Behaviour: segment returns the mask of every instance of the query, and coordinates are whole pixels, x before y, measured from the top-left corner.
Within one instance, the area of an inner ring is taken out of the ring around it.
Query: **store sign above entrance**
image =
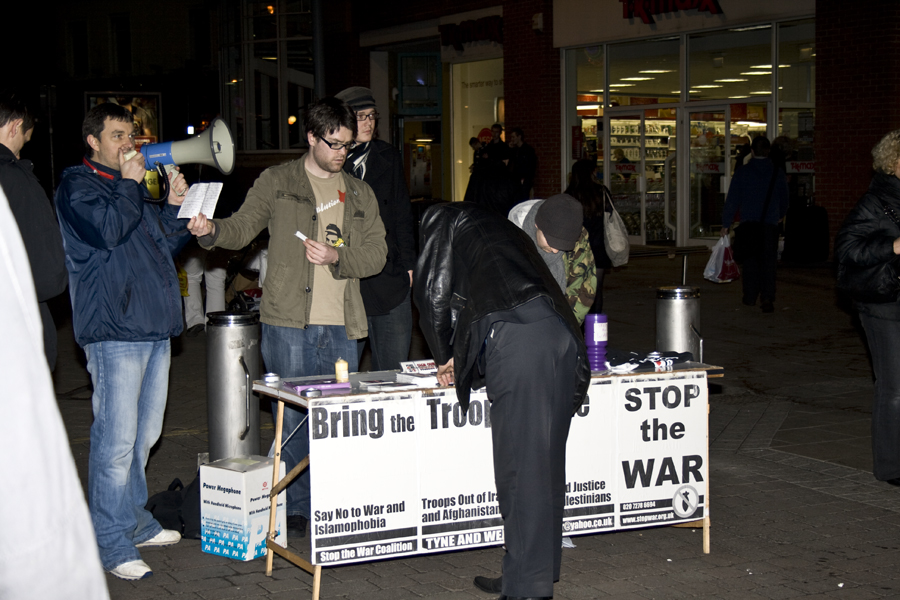
[[[452,23],[439,25],[438,29],[441,37],[441,46],[451,46],[459,52],[464,52],[464,43],[479,42],[492,42],[503,45],[503,17],[494,15],[473,20],[467,20],[458,24]]]
[[[644,24],[654,24],[653,15],[689,10],[695,10],[712,14],[722,14],[723,12],[717,0],[619,0],[623,6],[623,18],[627,19],[640,18]]]

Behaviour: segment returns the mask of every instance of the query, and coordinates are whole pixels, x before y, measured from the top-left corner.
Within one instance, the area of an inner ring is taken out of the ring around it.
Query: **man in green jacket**
[[[308,109],[304,123],[310,150],[303,158],[265,170],[253,185],[239,211],[227,219],[208,220],[201,214],[187,225],[203,247],[244,248],[266,227],[270,236],[267,269],[260,312],[262,327],[261,351],[267,370],[286,377],[334,374],[337,359],[346,359],[351,373],[358,370],[356,340],[367,336],[367,321],[358,279],[379,273],[385,265],[387,250],[384,228],[375,196],[367,184],[341,171],[357,130],[356,115],[347,104],[334,98],[324,98]],[[288,535],[303,537],[310,513],[309,472],[307,468],[287,489]],[[288,471],[308,455],[308,429],[304,411],[285,406],[283,425],[286,435],[303,423],[281,451]]]

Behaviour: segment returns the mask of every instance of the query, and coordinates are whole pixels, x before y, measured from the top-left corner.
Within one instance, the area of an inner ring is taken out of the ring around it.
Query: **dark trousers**
[[[875,390],[872,414],[872,428],[873,472],[877,480],[886,480],[900,477],[900,321],[877,318],[861,313],[860,318],[866,333],[875,376]]]
[[[519,324],[497,321],[486,338],[484,350],[485,382],[491,405],[491,422],[495,477],[500,510],[503,518],[506,553],[503,559],[502,594],[515,597],[549,597],[553,595],[553,583],[559,579],[561,556],[562,521],[565,497],[565,459],[566,443],[572,416],[575,387],[576,342],[561,320],[556,315],[533,323]]]
[[[357,348],[360,361],[367,341],[370,345],[371,355],[371,371],[376,371],[400,369],[400,363],[408,360],[411,342],[412,326],[412,318],[410,292],[408,292],[406,298],[396,307],[387,314],[367,317],[368,337],[358,341]]]
[[[763,229],[763,236],[762,245],[748,252],[741,263],[742,271],[743,300],[748,303],[755,303],[758,297],[764,302],[774,302],[775,296],[778,240],[779,236],[777,225],[764,224]]]

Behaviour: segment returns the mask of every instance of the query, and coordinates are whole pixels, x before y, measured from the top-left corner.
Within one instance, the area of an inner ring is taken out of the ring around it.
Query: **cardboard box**
[[[221,459],[201,467],[201,536],[203,552],[248,561],[266,554],[266,539],[269,525],[270,491],[273,487],[272,476],[274,459],[261,456],[250,456]],[[285,491],[278,494],[276,514],[276,543],[286,547],[285,502]],[[280,478],[284,478],[285,466],[284,461],[280,465]]]

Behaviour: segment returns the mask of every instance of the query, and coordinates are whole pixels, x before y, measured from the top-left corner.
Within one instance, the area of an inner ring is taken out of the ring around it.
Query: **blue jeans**
[[[267,370],[278,374],[283,378],[319,375],[334,377],[335,363],[340,357],[348,362],[349,373],[358,371],[358,364],[355,340],[348,340],[344,326],[323,326],[311,325],[304,329],[270,325],[263,323],[261,329],[261,351]],[[307,467],[286,489],[286,514],[290,516],[299,515],[310,518],[310,471]],[[308,422],[305,422],[282,449],[282,458],[287,473],[309,454]],[[308,414],[304,410],[285,403],[283,421],[283,439],[289,435]],[[273,418],[277,418],[277,401],[272,401]]]
[[[371,352],[372,371],[400,369],[400,363],[408,360],[411,342],[412,324],[412,315],[409,291],[406,298],[387,314],[367,317],[368,336]],[[361,358],[365,345],[365,339],[358,341],[358,358]]]
[[[144,507],[148,499],[145,470],[150,450],[161,434],[167,394],[170,359],[170,340],[152,342],[124,342],[110,341],[87,344],[84,348],[94,388],[92,403],[94,419],[90,432],[89,476],[88,489],[90,510],[103,567],[109,571],[124,563],[142,558],[134,544],[146,541],[162,531],[162,527]]]

